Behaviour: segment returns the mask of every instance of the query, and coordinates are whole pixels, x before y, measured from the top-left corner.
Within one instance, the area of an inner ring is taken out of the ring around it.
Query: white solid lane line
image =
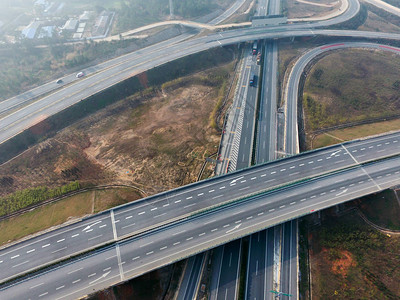
[[[71,271],[67,273],[68,275],[72,274],[81,270],[83,270],[83,268],[78,268],[78,269]]]
[[[12,266],[12,268],[14,268],[20,266],[29,262],[29,260],[28,260],[26,261],[25,261],[16,265]]]
[[[39,284],[38,284],[31,287],[29,288],[32,289],[33,289],[40,286],[44,284],[44,282]]]
[[[138,246],[141,248],[149,245],[153,243],[153,241],[149,242],[145,244]]]
[[[88,241],[99,238],[99,237],[104,236],[102,234],[94,237],[89,238]]]
[[[168,213],[162,213],[164,214],[157,215],[152,218],[157,218],[165,215]]]
[[[63,250],[67,249],[67,247],[62,247],[64,248],[61,248],[57,250],[50,252],[53,254]]]
[[[183,230],[172,234],[172,236],[173,236],[186,232],[186,230]]]
[[[121,227],[121,229],[123,229],[134,226],[136,224],[134,223]]]

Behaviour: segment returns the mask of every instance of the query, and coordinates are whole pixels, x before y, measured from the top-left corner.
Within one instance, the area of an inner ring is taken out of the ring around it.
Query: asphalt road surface
[[[400,183],[400,157],[396,156],[377,162],[354,167],[349,169],[264,194],[216,211],[200,215],[195,218],[173,224],[137,238],[130,239],[124,242],[118,243],[107,249],[82,259],[53,269],[39,276],[28,278],[0,291],[0,298],[5,299],[64,299],[75,298],[130,278],[135,277],[152,270],[202,251],[275,225],[364,195],[373,193]]]
[[[267,27],[269,28],[250,28],[228,31],[194,39],[186,40],[179,43],[172,43],[167,41],[162,45],[153,45],[150,51],[143,49],[90,68],[98,71],[66,85],[61,89],[57,87],[47,90],[50,94],[5,116],[0,121],[0,144],[42,120],[100,91],[117,83],[142,72],[178,58],[219,46],[232,44],[245,41],[266,38],[285,37],[290,36],[315,34],[314,28],[330,25],[348,20],[359,11],[359,3],[355,0],[350,0],[349,9],[339,17],[326,21],[316,22],[312,24],[293,24]],[[380,33],[379,36],[383,38],[387,36],[393,38],[398,38],[393,35]],[[368,34],[363,33],[362,37],[374,36],[372,33]],[[333,34],[332,31],[325,31],[321,34]],[[19,101],[27,101],[24,95]],[[339,35],[346,33],[342,31],[338,31]],[[73,78],[71,74],[66,81]],[[359,35],[353,31],[352,35]],[[35,91],[41,90],[38,87]]]
[[[82,221],[13,245],[0,251],[0,280],[3,281],[39,267],[120,239],[140,234],[164,225],[192,216],[196,213],[230,202],[269,190],[287,184],[335,171],[362,163],[398,154],[400,149],[400,132],[342,144],[306,153],[250,168],[186,186],[124,205],[86,219]]]

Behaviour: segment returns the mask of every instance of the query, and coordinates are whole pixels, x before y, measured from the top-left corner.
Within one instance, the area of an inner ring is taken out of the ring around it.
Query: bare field
[[[395,25],[391,23],[387,20],[370,11],[368,11],[368,15],[367,19],[364,23],[364,24],[357,28],[359,29],[357,30],[368,31],[385,32],[398,33],[400,29],[400,27]]]
[[[115,104],[59,132],[56,136],[33,147],[16,158],[0,167],[0,178],[8,178],[7,183],[0,190],[0,195],[5,195],[21,189],[38,186],[59,186],[72,180],[78,180],[82,185],[119,183],[140,186],[148,195],[195,181],[205,157],[215,152],[219,143],[220,134],[209,126],[209,117],[217,101],[221,86],[233,68],[233,63],[224,66],[190,76],[162,90],[153,90],[137,94]]]
[[[287,4],[288,18],[290,19],[297,18],[318,17],[323,16],[329,13],[334,10],[336,10],[341,6],[340,1],[333,0],[321,0],[317,1],[313,0],[307,1],[288,0],[286,6]],[[315,3],[317,5],[306,3],[305,2]]]

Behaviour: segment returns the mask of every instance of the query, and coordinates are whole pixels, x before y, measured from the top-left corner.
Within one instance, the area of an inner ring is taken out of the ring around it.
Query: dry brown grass
[[[383,18],[370,11],[368,11],[368,15],[367,19],[364,23],[364,24],[359,27],[358,30],[367,31],[387,32],[398,33],[400,29],[400,27],[393,24],[389,22]]]
[[[312,143],[310,142],[309,146],[311,149],[315,149],[339,143],[346,141],[352,140],[373,135],[385,133],[391,131],[395,131],[400,129],[400,119],[393,120],[380,122],[370,124],[366,124],[338,130],[334,130],[324,133],[318,135],[313,138]]]
[[[318,17],[323,16],[329,13],[333,10],[337,10],[340,6],[340,1],[332,0],[319,0],[317,1],[313,0],[309,0],[309,2],[314,2],[320,4],[325,4],[329,5],[334,4],[334,7],[324,7],[307,4],[299,2],[295,0],[287,0],[288,18],[290,19],[295,18]]]
[[[137,185],[150,194],[173,188],[196,180],[197,176],[205,157],[216,151],[219,141],[219,134],[208,125],[210,115],[217,101],[219,88],[223,81],[212,80],[215,72],[225,75],[232,71],[232,64],[199,73],[191,77],[205,78],[208,80],[185,80],[177,87],[144,95],[138,94],[110,106],[63,130],[54,137],[33,147],[17,158],[0,167],[0,178],[11,178],[12,184],[1,188],[0,196],[25,188],[39,186],[56,187],[72,180],[78,180],[83,184],[103,184],[120,183]]]

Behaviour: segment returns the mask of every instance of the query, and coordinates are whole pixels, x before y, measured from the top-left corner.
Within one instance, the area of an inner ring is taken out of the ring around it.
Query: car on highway
[[[62,84],[63,82],[63,80],[61,79],[59,79],[55,82],[58,84]]]
[[[85,75],[84,72],[79,72],[76,74],[76,78],[80,78],[84,76]]]
[[[253,73],[250,77],[249,85],[253,87],[256,85],[256,75],[254,74]]]

